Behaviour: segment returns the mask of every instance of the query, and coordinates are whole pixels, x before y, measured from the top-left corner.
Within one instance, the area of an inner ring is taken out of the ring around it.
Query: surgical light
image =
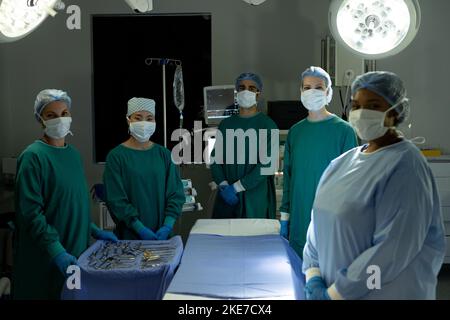
[[[15,41],[24,37],[30,33],[35,29],[46,19],[48,15],[55,16],[56,12],[53,8],[58,0],[0,0],[0,42],[8,42]]]
[[[125,0],[126,3],[131,7],[134,12],[139,13],[144,13],[149,12],[153,10],[153,0]]]
[[[352,52],[367,59],[373,60],[393,55],[398,53],[407,47],[415,37],[420,26],[421,16],[420,7],[417,0],[332,0],[329,11],[329,22],[331,31],[335,39]]]
[[[267,0],[243,0],[247,3],[253,5],[259,5],[266,1]]]

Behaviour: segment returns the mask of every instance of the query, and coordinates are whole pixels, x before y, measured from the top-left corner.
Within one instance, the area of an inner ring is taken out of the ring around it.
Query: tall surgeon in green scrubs
[[[261,147],[259,134],[261,129],[267,130],[267,142],[266,155],[271,157],[271,130],[275,130],[278,136],[278,129],[276,125],[269,117],[258,111],[257,104],[263,85],[259,76],[252,73],[243,73],[236,79],[237,101],[239,108],[239,113],[223,120],[220,124],[218,129],[221,133],[223,138],[222,146],[218,146],[217,141],[211,157],[216,160],[211,166],[213,180],[219,187],[219,192],[214,207],[213,218],[261,218],[274,219],[276,210],[276,199],[274,181],[275,168],[271,174],[262,173],[261,169],[270,169],[276,165],[272,161],[266,164],[259,157]],[[240,146],[238,139],[234,138],[234,155],[230,162],[227,158],[227,147],[231,141],[227,140],[227,130],[237,133],[239,129],[248,132],[254,131],[258,142],[254,144],[247,139]],[[245,159],[238,161],[241,155],[245,155]],[[249,161],[252,157],[257,161]]]
[[[185,202],[185,195],[181,179],[177,168],[172,161],[171,152],[167,149],[149,140],[156,128],[155,115],[155,100],[144,98],[132,98],[128,103],[127,119],[129,126],[130,138],[112,150],[108,154],[103,178],[106,192],[107,205],[117,225],[115,232],[120,239],[131,240],[137,239],[146,240],[167,240],[171,234],[175,223],[182,211],[182,207]]]
[[[301,102],[309,112],[308,117],[294,125],[289,131],[285,147],[283,177],[283,193],[282,204],[280,208],[281,218],[281,235],[289,239],[290,245],[301,258],[306,241],[307,230],[311,219],[311,211],[317,187],[322,174],[332,160],[349,150],[357,146],[357,138],[353,128],[345,121],[328,111],[325,107],[332,101],[332,82],[327,72],[321,68],[312,66],[304,71],[301,76]]]
[[[72,146],[65,142],[66,135],[70,133],[71,117],[71,98],[63,90],[47,89],[40,92],[36,99],[34,109],[35,117],[41,124],[44,131],[44,136],[27,147],[19,157],[16,181],[16,207],[13,280],[13,299],[59,299],[68,267],[77,264],[77,257],[88,248],[90,233],[95,239],[118,241],[113,233],[101,230],[91,222],[89,194],[83,168],[82,160],[78,151]]]

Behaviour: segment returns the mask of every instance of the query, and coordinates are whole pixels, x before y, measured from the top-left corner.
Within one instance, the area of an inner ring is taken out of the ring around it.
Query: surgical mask
[[[237,102],[240,107],[245,108],[250,108],[256,105],[257,101],[256,100],[256,94],[257,93],[246,90],[244,90],[237,93]]]
[[[72,123],[72,118],[70,117],[61,117],[49,120],[44,120],[41,116],[41,120],[42,120],[45,127],[44,131],[47,136],[53,139],[60,139],[64,138],[68,133],[72,134],[70,131],[71,121]]]
[[[154,133],[156,129],[156,124],[155,122],[143,121],[139,121],[137,122],[130,122],[129,129],[130,129],[130,133],[135,139],[141,143],[147,142]]]
[[[394,105],[390,108],[384,112],[366,109],[362,108],[357,110],[351,110],[349,117],[349,121],[351,125],[355,130],[359,137],[363,140],[368,141],[372,141],[381,137],[385,135],[390,128],[391,127],[385,127],[385,123],[386,115],[392,110],[396,109],[398,105],[399,105],[405,101],[405,99],[403,99]],[[403,111],[396,117],[401,117]]]
[[[349,117],[349,121],[351,125],[355,130],[359,137],[363,140],[367,141],[371,141],[376,139],[385,135],[389,128],[384,126],[385,117],[386,113],[378,111],[363,109],[359,109],[351,111]]]
[[[303,91],[301,95],[301,100],[303,105],[310,111],[316,112],[318,111],[328,104],[327,94],[326,91],[315,89],[308,89],[310,90]]]

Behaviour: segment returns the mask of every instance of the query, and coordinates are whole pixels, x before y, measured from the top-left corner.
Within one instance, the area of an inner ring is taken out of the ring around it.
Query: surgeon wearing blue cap
[[[29,145],[18,158],[18,166],[16,180],[16,211],[15,220],[16,232],[14,244],[14,262],[12,295],[14,299],[59,299],[69,265],[77,265],[77,259],[88,247],[91,234],[95,239],[118,241],[113,233],[101,230],[91,222],[89,194],[83,168],[82,160],[78,151],[71,145],[66,143],[66,136],[70,133],[72,100],[65,91],[54,89],[45,89],[37,95],[34,106],[34,116],[43,128],[42,138]]]
[[[306,241],[306,235],[310,220],[312,206],[320,177],[331,161],[345,152],[357,146],[357,140],[355,132],[349,124],[327,110],[327,106],[332,100],[332,83],[329,74],[321,68],[312,66],[302,73],[300,90],[302,103],[309,112],[307,118],[297,123],[290,129],[285,146],[283,178],[283,197],[280,209],[281,217],[281,235],[289,239],[290,244],[301,257]]]
[[[164,147],[150,140],[156,129],[155,115],[155,100],[135,97],[129,100],[126,118],[129,128],[129,138],[109,152],[107,156],[105,169],[103,177],[106,193],[107,205],[111,214],[117,222],[115,232],[120,239],[129,240],[166,240],[172,235],[175,222],[181,214],[185,198],[182,182],[177,168],[172,161],[171,152]]]
[[[261,78],[253,73],[243,73],[237,78],[235,83],[237,104],[239,105],[239,113],[223,120],[220,124],[218,130],[222,133],[223,140],[219,151],[217,142],[212,154],[213,159],[219,153],[223,155],[222,162],[217,161],[211,165],[213,181],[220,187],[213,211],[213,218],[275,218],[276,202],[274,179],[275,170],[271,171],[271,167],[276,168],[275,164],[261,161],[260,150],[263,145],[268,156],[272,155],[271,144],[272,133],[276,131],[278,137],[277,126],[270,118],[258,110],[257,103],[263,88]],[[239,144],[239,139],[235,139],[234,143],[225,133],[230,130],[235,133],[245,132],[256,137],[257,141],[252,141],[245,139],[243,143]],[[233,156],[227,155],[228,147],[233,143],[235,144]],[[238,159],[244,155],[244,162]],[[265,135],[265,141],[261,139],[261,135]],[[263,169],[269,169],[265,173]]]
[[[399,136],[395,128],[407,119],[410,107],[403,81],[393,73],[380,71],[367,73],[357,78],[352,85],[352,107],[349,117],[350,122],[361,139],[367,141],[365,145],[353,149],[331,162],[321,178],[312,211],[312,220],[308,230],[307,241],[304,251],[303,271],[306,275],[306,297],[313,299],[436,299],[437,276],[443,262],[446,243],[438,193],[434,178],[426,160],[415,145]]]

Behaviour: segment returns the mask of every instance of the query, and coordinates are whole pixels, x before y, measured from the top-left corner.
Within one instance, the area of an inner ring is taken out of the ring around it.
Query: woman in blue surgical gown
[[[349,119],[360,138],[369,143],[353,149],[331,162],[321,178],[312,211],[312,220],[308,230],[307,241],[304,251],[303,271],[306,275],[306,298],[311,299],[435,299],[437,278],[445,253],[445,234],[440,209],[440,202],[434,179],[426,160],[411,142],[400,137],[394,128],[408,117],[409,105],[403,84],[399,77],[390,72],[371,72],[358,77],[352,85],[352,108]]]

